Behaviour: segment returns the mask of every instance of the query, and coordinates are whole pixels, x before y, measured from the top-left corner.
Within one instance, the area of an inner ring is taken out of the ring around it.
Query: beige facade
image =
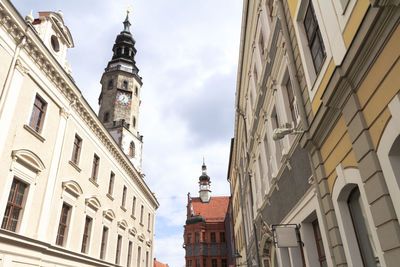
[[[70,70],[66,61],[66,50],[73,46],[72,37],[63,22],[62,14],[50,12],[40,14],[40,22],[28,16],[25,21],[8,0],[1,0],[0,5],[0,149],[0,174],[0,213],[2,217],[2,225],[0,231],[0,266],[126,266],[129,260],[132,266],[152,266],[155,213],[159,205],[154,195],[145,183],[141,174],[96,116],[69,75]]]

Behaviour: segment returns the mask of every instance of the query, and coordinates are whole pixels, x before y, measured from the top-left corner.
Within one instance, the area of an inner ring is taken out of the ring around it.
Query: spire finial
[[[203,165],[205,165],[205,157],[203,155]]]
[[[130,32],[130,28],[128,28],[132,25],[131,24],[129,21],[129,17],[130,9],[128,6],[128,9],[126,11],[127,14],[126,15],[125,21],[123,22],[124,26],[124,32]]]

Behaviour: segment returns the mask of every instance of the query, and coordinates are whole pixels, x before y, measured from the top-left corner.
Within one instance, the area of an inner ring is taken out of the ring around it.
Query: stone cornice
[[[46,47],[34,29],[23,20],[12,5],[7,5],[8,1],[6,3],[0,2],[0,24],[3,29],[8,32],[17,44],[25,35],[27,40],[24,46],[25,51],[53,84],[56,89],[71,103],[70,107],[76,112],[91,130],[100,140],[105,147],[123,168],[152,204],[154,209],[159,208],[159,203],[130,161],[127,157],[115,142],[108,132],[101,123],[94,112],[91,108],[74,82]]]

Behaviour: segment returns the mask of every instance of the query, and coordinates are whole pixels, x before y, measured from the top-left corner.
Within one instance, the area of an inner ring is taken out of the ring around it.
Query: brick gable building
[[[199,185],[200,189],[199,193],[200,197],[196,197],[192,198],[188,192],[187,219],[184,228],[184,247],[186,251],[185,259],[187,267],[204,267],[208,266],[215,267],[224,267],[232,265],[230,246],[228,245],[230,233],[228,234],[230,221],[229,210],[230,200],[230,196],[211,197],[210,182],[210,178],[207,174],[205,165],[203,162],[202,170],[202,174],[199,178]]]

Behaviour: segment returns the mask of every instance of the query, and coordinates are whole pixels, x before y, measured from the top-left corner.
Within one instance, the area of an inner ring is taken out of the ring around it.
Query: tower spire
[[[126,11],[127,13],[124,23],[123,21],[124,27],[124,31],[122,32],[126,32],[130,33],[130,28],[131,24],[129,20],[129,15],[130,11],[128,10]]]
[[[203,158],[202,170],[202,174],[199,178],[199,190],[200,198],[202,202],[209,202],[210,200],[211,195],[210,184],[211,183],[210,178],[207,174],[207,166],[206,168],[204,157]]]

